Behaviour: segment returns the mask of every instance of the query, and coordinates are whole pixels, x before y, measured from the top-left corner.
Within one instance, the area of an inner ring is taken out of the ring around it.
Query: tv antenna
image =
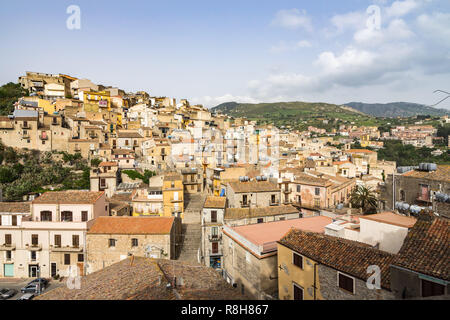
[[[447,95],[446,97],[435,104],[434,105],[430,105],[430,107],[433,107],[438,105],[447,99],[450,98],[450,93],[442,90],[437,90],[432,93],[436,93],[438,92],[443,93]]]

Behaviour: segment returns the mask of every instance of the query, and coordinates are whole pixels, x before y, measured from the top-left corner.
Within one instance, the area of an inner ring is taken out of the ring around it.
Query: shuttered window
[[[338,273],[338,284],[339,288],[341,288],[353,294],[354,294],[354,279],[341,273]]]
[[[299,267],[299,268],[303,269],[303,258],[302,256],[295,253],[293,253],[293,263],[294,265]]]

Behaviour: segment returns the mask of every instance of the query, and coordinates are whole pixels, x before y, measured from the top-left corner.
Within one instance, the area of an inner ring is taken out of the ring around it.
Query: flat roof
[[[361,219],[365,219],[379,222],[398,226],[408,228],[412,228],[415,224],[417,220],[417,218],[404,216],[390,212],[384,212],[376,214],[363,216],[358,217]]]
[[[278,241],[292,228],[300,229],[300,230],[320,233],[324,233],[326,226],[334,221],[332,218],[324,216],[314,216],[316,217],[311,217],[271,222],[250,225],[240,226],[231,229],[237,233],[256,245],[262,245],[266,243]]]

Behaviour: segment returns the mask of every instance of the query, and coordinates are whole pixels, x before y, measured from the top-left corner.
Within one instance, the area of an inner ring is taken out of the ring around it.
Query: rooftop
[[[368,266],[373,265],[379,266],[381,270],[381,286],[388,289],[390,288],[390,278],[389,267],[394,258],[392,254],[373,248],[368,245],[358,242],[331,236],[295,229],[291,229],[278,243],[305,256],[321,264],[343,272],[363,280],[367,280],[370,275],[367,271]]]
[[[370,215],[360,216],[360,219],[365,219],[379,222],[398,226],[408,228],[412,228],[415,224],[417,220],[417,218],[404,216],[390,212],[381,212],[383,213],[374,214]]]
[[[278,184],[270,181],[250,181],[246,182],[236,181],[231,181],[233,182],[229,182],[230,187],[237,193],[263,192],[280,191]]]
[[[171,230],[174,221],[174,217],[136,217],[122,216],[118,217],[102,216],[97,218],[87,234],[169,234]]]
[[[450,250],[449,241],[450,237],[449,228],[449,220],[433,216],[432,214],[422,213],[414,226],[408,233],[402,246],[393,263],[393,265],[405,268],[417,272],[448,281],[450,280]]]
[[[0,202],[0,213],[30,213],[30,202]]]
[[[450,182],[450,165],[438,165],[436,171],[423,171],[415,170],[404,173],[403,176],[410,177],[426,179],[433,180]]]
[[[154,259],[139,257],[130,257],[101,270],[81,278],[81,290],[72,290],[64,286],[47,292],[34,299],[41,300],[174,300],[178,298],[173,289],[167,289],[168,283],[172,283],[175,276],[183,281],[183,286],[177,286],[176,290],[182,300],[241,300],[249,298],[240,294],[239,290],[234,288],[229,284],[213,269],[196,264],[179,261]]]
[[[232,219],[232,220],[248,218],[257,217],[269,216],[294,213],[299,213],[298,209],[290,205],[283,205],[281,206],[266,207],[256,208],[228,208],[226,209],[224,218],[227,219]]]
[[[225,208],[226,203],[226,199],[225,197],[209,196],[205,199],[204,208],[221,208],[221,209]]]
[[[46,192],[40,196],[32,201],[32,204],[94,204],[105,192],[80,191],[66,190],[68,191]]]
[[[258,245],[262,245],[265,243],[277,241],[281,239],[291,228],[295,228],[312,232],[324,233],[326,225],[330,224],[333,220],[331,218],[323,216],[312,217],[295,219],[280,221],[248,225],[231,228],[236,232],[254,244]]]

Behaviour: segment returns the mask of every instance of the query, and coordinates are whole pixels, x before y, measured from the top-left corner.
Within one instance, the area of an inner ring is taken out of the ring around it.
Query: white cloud
[[[393,17],[401,17],[411,12],[417,8],[422,4],[419,0],[404,0],[402,1],[394,1],[391,6],[386,8],[386,12],[388,16]]]
[[[354,35],[354,39],[357,44],[363,45],[374,46],[378,46],[386,42],[393,41],[399,41],[411,38],[414,34],[407,25],[402,19],[393,19],[389,24],[387,28],[378,30],[374,29],[365,28],[358,31]]]
[[[436,41],[439,41],[441,45],[448,47],[450,46],[450,13],[435,12],[432,14],[423,14],[417,17],[417,24],[421,31],[426,34],[428,39],[432,39]]]
[[[307,14],[305,10],[301,11],[297,9],[290,9],[288,10],[281,10],[276,13],[275,17],[272,22],[272,25],[278,26],[290,29],[304,29],[308,31],[312,31],[313,29],[311,19]]]
[[[261,101],[248,96],[235,96],[231,94],[224,94],[226,95],[215,97],[207,96],[191,98],[193,104],[202,104],[208,108],[217,106],[217,105],[228,102],[250,103],[257,103]]]
[[[365,12],[356,11],[354,12],[350,12],[345,14],[341,14],[335,15],[331,18],[331,23],[336,29],[337,33],[341,33],[348,30],[353,30],[361,28],[365,26],[367,18]]]
[[[305,48],[312,47],[312,45],[309,41],[305,40],[302,40],[297,43],[297,47],[301,48]]]

